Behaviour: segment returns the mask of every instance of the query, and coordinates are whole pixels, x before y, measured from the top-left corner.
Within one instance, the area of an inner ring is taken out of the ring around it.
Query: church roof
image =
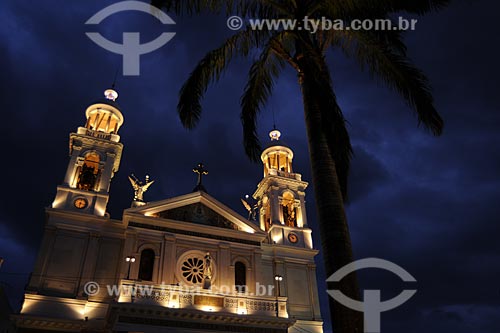
[[[264,239],[267,235],[254,224],[233,210],[203,191],[199,191],[159,201],[150,202],[142,206],[128,209],[124,211],[124,221],[130,226],[141,227],[166,231],[183,229],[192,233],[197,229],[200,235],[215,234],[220,236],[225,235],[229,237],[228,240],[233,239],[247,239],[252,238],[253,243],[258,242],[258,239]]]
[[[288,148],[290,148],[291,147],[282,140],[275,140],[268,142],[268,143],[264,149],[264,150],[271,147],[280,146]]]
[[[268,148],[275,147],[275,146],[284,147],[290,149],[290,148],[285,142],[280,139],[281,135],[281,132],[275,128],[271,131],[270,130],[269,136],[271,139],[271,140],[266,146],[264,150],[267,150]]]
[[[122,111],[122,109],[120,105],[115,101],[103,98],[97,100],[92,103],[91,104],[91,105],[98,104],[106,104],[111,106],[121,111]]]

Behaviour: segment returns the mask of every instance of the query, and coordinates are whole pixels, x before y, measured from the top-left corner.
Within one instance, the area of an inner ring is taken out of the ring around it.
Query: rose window
[[[184,278],[188,281],[194,284],[202,283],[204,276],[204,261],[202,258],[194,257],[190,257],[185,260],[182,264],[181,269],[181,273]]]
[[[211,255],[209,261],[210,267],[209,271],[205,271],[206,259],[207,251],[193,250],[189,250],[179,256],[176,266],[175,273],[176,280],[180,283],[193,286],[202,284],[205,278],[205,274],[208,274],[212,283],[216,280],[217,276],[216,266],[216,255]]]

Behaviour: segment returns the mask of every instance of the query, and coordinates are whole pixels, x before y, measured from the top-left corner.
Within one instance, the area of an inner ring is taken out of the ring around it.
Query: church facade
[[[118,94],[111,88],[104,93],[106,98],[89,106],[86,111],[86,124],[70,135],[70,158],[63,183],[58,187],[52,206],[47,208],[43,238],[35,266],[27,286],[21,311],[12,317],[19,332],[61,331],[70,332],[306,332],[323,333],[316,279],[315,251],[308,223],[304,198],[307,184],[292,168],[293,151],[280,140],[280,131],[270,132],[271,142],[261,154],[264,175],[253,195],[255,204],[243,201],[249,212],[248,217],[243,217],[208,194],[203,188],[202,177],[206,173],[201,164],[195,170],[199,175],[198,185],[192,193],[153,202],[144,202],[143,194],[153,181],[141,182],[134,177],[130,178],[136,194],[131,208],[125,210],[121,220],[111,219],[106,211],[111,180],[119,168],[123,146],[118,133],[125,120],[116,101]]]

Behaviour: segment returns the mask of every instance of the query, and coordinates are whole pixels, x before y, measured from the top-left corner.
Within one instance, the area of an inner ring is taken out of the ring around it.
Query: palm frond
[[[275,77],[278,77],[285,64],[285,60],[278,56],[274,51],[275,43],[278,43],[279,35],[271,39],[261,53],[259,59],[252,64],[249,73],[249,77],[243,94],[241,98],[241,119],[243,127],[243,141],[246,154],[253,161],[258,161],[261,151],[261,147],[257,132],[257,116],[261,109],[266,103],[272,92]]]
[[[151,0],[151,5],[159,8],[163,8],[168,11],[171,11],[179,15],[182,14],[186,14],[190,15],[205,12],[219,13],[222,9],[226,9],[226,12],[230,12],[234,4],[233,0],[222,1],[220,0]]]
[[[236,6],[236,13],[241,16],[246,17],[272,19],[287,17],[293,12],[290,6],[292,4],[269,0],[261,0],[259,1],[242,1]]]
[[[391,12],[406,12],[414,14],[422,15],[432,11],[440,10],[444,8],[450,4],[451,0],[384,0],[382,1],[377,1],[377,3],[386,3],[385,6],[390,9]],[[365,0],[366,2],[370,0]]]
[[[232,15],[236,14],[243,17],[250,16],[256,18],[266,18],[268,19],[275,18],[280,15],[285,16],[291,12],[289,4],[278,1],[266,0],[257,1],[229,0],[224,1],[218,0],[151,0],[151,4],[156,7],[166,9],[167,11],[171,11],[177,14],[184,14],[191,15],[204,12],[218,13],[224,11],[228,15]]]
[[[218,48],[209,52],[197,65],[181,88],[180,92],[180,96],[177,108],[183,126],[189,129],[195,128],[200,118],[202,109],[201,105],[201,101],[210,83],[215,82],[219,80],[223,72],[235,55],[239,55],[246,56],[251,49],[259,46],[262,41],[266,39],[267,33],[264,31],[255,31],[250,28],[247,28],[229,38]]]
[[[364,31],[342,31],[344,37],[342,47],[343,51],[349,56],[353,56],[359,63],[362,67],[367,67],[370,74],[383,80],[387,85],[395,90],[406,100],[408,104],[415,112],[418,118],[419,124],[421,123],[426,127],[435,135],[441,135],[443,128],[443,120],[435,109],[429,81],[422,71],[415,67],[405,55],[394,51],[388,43],[381,38],[377,38],[371,33]]]
[[[392,14],[401,13],[405,12],[411,14],[423,15],[430,12],[442,9],[452,1],[450,0],[370,0],[341,0],[337,1],[323,1],[322,14],[335,19],[343,19],[348,21],[354,19],[377,18],[386,18]]]

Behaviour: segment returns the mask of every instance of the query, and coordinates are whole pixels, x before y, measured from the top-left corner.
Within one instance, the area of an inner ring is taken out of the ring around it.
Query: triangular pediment
[[[189,194],[160,201],[152,202],[146,204],[140,207],[127,209],[124,214],[137,214],[158,219],[172,220],[176,221],[240,231],[251,233],[261,233],[260,229],[242,216],[204,192],[194,192]]]
[[[222,215],[200,202],[163,211],[157,214],[158,217],[180,221],[206,225],[230,229],[239,230],[238,225],[232,222]]]

